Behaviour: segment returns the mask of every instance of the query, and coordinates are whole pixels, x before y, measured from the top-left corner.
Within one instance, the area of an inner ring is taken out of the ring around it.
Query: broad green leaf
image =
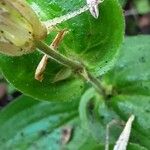
[[[84,85],[83,81],[79,79],[77,81],[76,77],[71,77],[67,80],[57,83],[52,83],[54,79],[54,78],[58,72],[62,67],[55,63],[50,60],[49,59],[49,64],[47,65],[47,69],[44,75],[44,79],[42,83],[34,79],[34,74],[38,63],[42,57],[39,53],[34,53],[34,54],[16,58],[6,57],[1,56],[0,64],[3,66],[2,71],[7,80],[9,80],[16,88],[22,92],[39,99],[55,101],[62,101],[66,100],[67,101],[71,101],[77,99],[82,93],[84,86]],[[8,61],[6,64],[6,60]]]
[[[73,59],[75,58],[80,60],[84,62],[88,67],[93,72],[98,75],[104,73],[112,63],[112,60],[118,51],[119,46],[122,41],[124,34],[124,22],[123,13],[121,8],[117,0],[106,0],[100,4],[100,15],[99,19],[94,19],[90,14],[90,12],[86,12],[59,25],[58,24],[58,29],[68,29],[69,31],[62,43],[59,49],[62,53]],[[28,0],[31,5],[35,11],[39,14],[46,14],[40,19],[45,20],[50,18],[54,18],[59,16],[64,15],[70,12],[77,10],[85,5],[87,1],[80,1],[78,0],[73,2],[69,1],[61,0],[63,1],[54,0],[50,3],[36,0]],[[53,37],[50,33],[50,39],[53,39]]]
[[[68,29],[69,33],[65,37],[62,43],[58,49],[63,54],[72,59],[78,59],[83,62],[87,65],[88,69],[96,75],[102,74],[109,69],[113,64],[115,59],[118,52],[118,48],[123,39],[124,29],[124,21],[121,8],[116,0],[105,0],[100,6],[100,17],[96,20],[91,16],[89,12],[86,12],[57,26],[58,30],[64,29]],[[42,53],[36,52],[32,54],[19,57],[8,57],[0,54],[0,67],[7,80],[11,82],[15,87],[24,93],[33,97],[37,99],[56,101],[70,101],[79,98],[82,94],[84,90],[84,84],[81,80],[74,76],[73,76],[67,80],[56,83],[52,83],[55,76],[62,67],[51,60],[50,59],[46,70],[44,75],[44,79],[42,83],[35,80],[34,75],[35,70],[39,62],[42,57]],[[43,1],[41,0],[27,0],[30,4],[37,13],[40,16],[41,20],[45,20],[63,15],[69,12],[76,10],[85,5],[86,1],[82,1],[78,0],[77,1],[55,0],[50,1],[48,0]],[[52,32],[46,40],[49,45],[56,34],[56,32]]]
[[[6,149],[6,150],[10,149],[14,150],[19,149],[23,150],[28,149],[33,149],[37,146],[40,149],[45,148],[43,149],[50,147],[50,149],[60,149],[58,148],[62,145],[55,144],[60,140],[61,132],[63,128],[64,124],[65,124],[71,121],[76,120],[78,114],[77,109],[78,103],[52,103],[35,101],[31,98],[23,96],[18,99],[4,109],[0,114],[0,132],[1,130],[0,139],[0,149]],[[74,125],[70,125],[71,127]]]
[[[131,138],[133,139],[130,139],[134,142],[138,142],[139,140],[139,144],[146,146],[148,148],[150,148],[150,143],[149,145],[150,137],[150,120],[149,115],[150,105],[150,97],[146,96],[133,96],[119,95],[121,96],[117,96],[111,99],[111,104],[110,102],[111,107],[113,107],[115,112],[117,112],[123,119],[127,119],[131,114],[134,114],[135,116],[135,120],[133,124],[133,130]]]
[[[105,82],[108,84],[113,85],[114,89],[115,91],[116,89],[117,94],[130,95],[141,95],[150,96],[150,68],[149,70],[150,64],[150,40],[150,36],[137,36],[133,37],[127,37],[123,46],[120,52],[119,58],[115,66],[104,78]]]
[[[67,102],[54,103],[35,101],[34,99],[24,96],[22,96],[10,104],[0,112],[0,149],[4,150],[36,150],[34,149],[43,150],[58,150],[62,149],[71,150],[80,150],[84,149],[89,150],[95,150],[104,149],[104,145],[102,145],[97,142],[81,127],[80,122],[78,115],[78,102],[74,103],[74,102],[69,103]],[[63,135],[63,130],[68,128],[71,127],[72,129],[69,141],[64,145],[62,139]]]
[[[150,46],[149,48],[150,40],[150,36],[138,36],[136,37],[127,37],[123,46],[120,52],[120,56],[114,68],[103,78],[106,83],[113,86],[114,92],[108,103],[109,107],[114,109],[114,110],[123,120],[128,118],[131,114],[134,114],[136,119],[135,120],[133,124],[133,130],[131,138],[132,141],[136,143],[136,142],[148,148],[149,150],[150,146],[149,142],[150,140],[150,121],[149,117],[150,103],[150,68],[149,70],[150,62],[149,63],[150,55]]]

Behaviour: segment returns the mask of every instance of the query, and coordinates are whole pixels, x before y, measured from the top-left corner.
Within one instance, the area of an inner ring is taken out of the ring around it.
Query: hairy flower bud
[[[0,52],[7,55],[13,56],[17,56],[32,52],[35,49],[34,40],[42,40],[46,35],[46,29],[40,21],[37,16],[27,3],[23,0],[1,0],[0,3]]]

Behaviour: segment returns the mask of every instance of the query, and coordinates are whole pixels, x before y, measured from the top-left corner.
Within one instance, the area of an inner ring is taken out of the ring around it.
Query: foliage
[[[89,70],[95,74],[100,75],[107,71],[114,64],[114,60],[118,51],[118,47],[122,41],[124,32],[124,23],[121,9],[116,0],[106,0],[100,7],[101,16],[98,20],[94,20],[91,16],[89,12],[84,13],[79,16],[65,22],[58,26],[58,30],[66,28],[69,32],[64,39],[58,50],[72,59],[76,58],[82,61],[87,65]],[[4,75],[16,88],[22,91],[22,92],[35,98],[52,101],[64,101],[73,100],[80,97],[84,91],[85,85],[81,79],[76,77],[76,75],[71,76],[68,80],[59,83],[52,83],[53,80],[58,71],[63,67],[50,59],[45,73],[43,82],[41,83],[34,79],[34,73],[37,66],[43,54],[38,53],[40,52],[35,52],[35,53],[27,55],[20,57],[10,57],[2,55],[0,57],[0,65]],[[50,4],[48,0],[43,3],[43,1],[38,1],[34,0],[28,2],[32,5],[36,12],[41,11],[40,15],[41,19],[45,20],[49,18],[53,18],[62,14],[66,14],[70,10],[72,11],[77,9],[84,5],[82,1],[75,1],[72,5],[72,1],[67,2],[63,1],[51,2]],[[48,37],[47,42],[50,43],[54,37],[55,33],[52,32]],[[34,5],[36,4],[36,8]],[[95,53],[95,55],[92,54]]]
[[[26,55],[19,57],[11,57],[0,55],[0,67],[2,72],[8,81],[14,85],[18,90],[22,91],[24,95],[18,98],[0,111],[0,149],[23,150],[32,150],[36,149],[41,150],[58,150],[62,149],[71,150],[78,150],[82,149],[89,150],[95,150],[104,149],[105,145],[106,127],[113,119],[126,122],[130,115],[134,114],[136,119],[133,124],[130,141],[128,145],[128,150],[146,150],[150,149],[150,120],[149,115],[150,111],[150,72],[149,67],[150,51],[149,47],[150,41],[150,36],[144,36],[126,37],[124,42],[121,48],[119,48],[124,36],[124,21],[122,11],[120,6],[116,0],[105,0],[100,6],[100,17],[97,21],[93,19],[88,11],[57,26],[58,30],[66,28],[69,32],[58,49],[60,53],[72,59],[82,60],[90,73],[99,79],[104,91],[100,93],[95,90],[95,88],[81,78],[76,72],[72,72],[71,77],[53,84],[52,82],[56,74],[64,67],[50,58],[44,76],[44,80],[41,82],[34,80],[34,72],[43,54],[37,51],[32,54]],[[50,1],[28,0],[29,3],[38,14],[41,20],[45,20],[56,17],[69,12],[75,10],[84,5],[84,1]],[[110,146],[113,147],[123,127],[118,124],[110,128]],[[45,41],[49,44],[57,33],[54,30]],[[70,129],[70,133],[64,133],[66,129]],[[68,140],[64,141],[65,136],[69,136]]]

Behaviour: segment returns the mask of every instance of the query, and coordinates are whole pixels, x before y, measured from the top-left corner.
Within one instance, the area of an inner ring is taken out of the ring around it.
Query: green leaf
[[[68,80],[62,81],[58,83],[52,83],[56,73],[63,67],[50,60],[48,66],[47,64],[47,69],[44,75],[44,79],[42,83],[34,79],[34,73],[38,63],[42,57],[38,53],[34,53],[34,54],[16,58],[16,59],[8,57],[4,57],[0,60],[0,64],[4,65],[3,66],[3,73],[7,80],[9,80],[17,89],[26,94],[32,96],[37,99],[39,99],[51,101],[72,101],[78,98],[79,98],[82,93],[84,88],[84,84],[82,80],[80,79],[77,80],[75,76],[70,77]],[[6,58],[8,62],[6,63]],[[12,62],[8,64],[9,61],[10,62],[10,61]],[[19,60],[19,65],[18,63]]]
[[[133,96],[119,95],[121,96],[117,96],[111,99],[111,103],[109,105],[115,109],[113,110],[119,114],[122,118],[122,119],[126,119],[132,114],[136,115],[135,116],[135,120],[133,124],[133,129],[131,139],[132,142],[138,142],[138,143],[147,147],[150,148],[150,143],[149,145],[150,137],[150,120],[149,115],[150,105],[150,98],[145,96]]]
[[[141,95],[150,96],[150,68],[149,70],[150,63],[149,58],[150,60],[150,50],[149,46],[150,42],[150,36],[137,36],[135,37],[130,37],[126,38],[125,42],[120,52],[119,58],[115,66],[104,78],[105,82],[108,84],[113,85],[114,89],[118,94],[129,95]]]
[[[94,19],[88,11],[59,25],[58,24],[58,29],[68,29],[69,33],[65,37],[63,41],[58,50],[67,56],[74,59],[75,58],[83,61],[88,67],[92,71],[97,75],[102,74],[104,70],[108,70],[109,65],[112,65],[112,60],[118,51],[118,48],[122,42],[124,34],[124,19],[123,15],[122,10],[117,0],[106,0],[100,4],[100,15],[99,19]],[[87,1],[80,1],[78,0],[73,2],[64,0],[60,1],[53,0],[51,3],[47,2],[43,3],[43,1],[33,0],[28,0],[31,5],[36,12],[40,15],[39,9],[45,17],[40,16],[42,20],[45,20],[67,14],[69,12],[77,10],[85,5]],[[51,33],[48,40],[50,41],[55,37]],[[35,5],[40,8],[34,7]]]
[[[124,120],[125,120],[132,114],[136,115],[135,116],[135,120],[133,124],[133,131],[131,135],[131,141],[135,143],[138,143],[148,148],[149,150],[150,146],[149,142],[150,138],[150,121],[149,117],[150,109],[149,105],[150,103],[150,70],[149,68],[150,64],[149,59],[150,61],[150,51],[149,47],[150,41],[150,36],[138,36],[136,37],[130,37],[126,38],[125,42],[120,52],[120,56],[114,68],[108,74],[107,73],[103,79],[108,85],[112,85],[113,87],[113,94],[110,99],[108,103],[109,107],[114,109],[113,110]]]
[[[58,150],[58,147],[57,140],[60,140],[61,132],[63,128],[63,125],[73,120],[76,120],[78,114],[77,109],[78,103],[52,103],[35,101],[31,98],[23,96],[5,108],[0,114],[0,132],[1,130],[0,139],[0,144],[1,149],[23,149],[32,149],[37,146],[41,149],[45,147],[46,148],[51,147],[51,149],[55,149],[55,146]]]
[[[78,59],[85,63],[90,71],[97,75],[103,74],[106,71],[113,65],[115,59],[118,52],[118,48],[123,39],[124,29],[124,21],[122,11],[117,1],[118,0],[105,0],[100,6],[100,17],[96,20],[91,16],[89,12],[86,12],[57,26],[59,30],[66,28],[70,31],[65,37],[62,43],[58,49],[63,54],[72,59]],[[20,57],[8,57],[0,54],[0,67],[7,80],[11,82],[14,86],[22,92],[35,98],[44,100],[53,101],[64,101],[73,100],[79,98],[82,94],[84,90],[84,83],[79,79],[73,76],[67,80],[56,83],[51,83],[53,80],[56,74],[60,69],[62,67],[51,60],[49,62],[45,73],[43,82],[41,83],[34,79],[34,73],[37,66],[42,56],[43,55],[38,52]],[[71,11],[77,10],[81,7],[84,6],[86,1],[67,1],[63,0],[59,1],[53,0],[50,3],[49,0],[41,1],[43,0],[27,0],[33,8],[38,14],[42,20],[45,20],[56,17],[66,14]],[[49,45],[56,34],[56,32],[52,32],[46,40]]]
[[[10,150],[32,150],[36,149],[41,150],[61,150],[59,149],[76,150],[74,149],[80,150],[84,149],[89,150],[98,150],[104,146],[98,143],[81,127],[79,118],[78,117],[78,101],[69,103],[67,102],[53,103],[36,101],[30,97],[22,96],[17,99],[6,107],[0,112],[0,132],[1,130],[0,139],[0,149]],[[69,141],[65,144],[62,143],[63,130],[69,127],[73,128],[72,129]]]

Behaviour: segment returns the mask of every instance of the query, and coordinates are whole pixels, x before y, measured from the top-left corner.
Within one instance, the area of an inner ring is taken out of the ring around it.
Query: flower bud
[[[0,3],[0,52],[7,55],[13,56],[17,56],[29,53],[35,50],[34,40],[42,40],[47,35],[45,26],[40,22],[40,21],[35,13],[30,7],[24,0],[1,0]]]

